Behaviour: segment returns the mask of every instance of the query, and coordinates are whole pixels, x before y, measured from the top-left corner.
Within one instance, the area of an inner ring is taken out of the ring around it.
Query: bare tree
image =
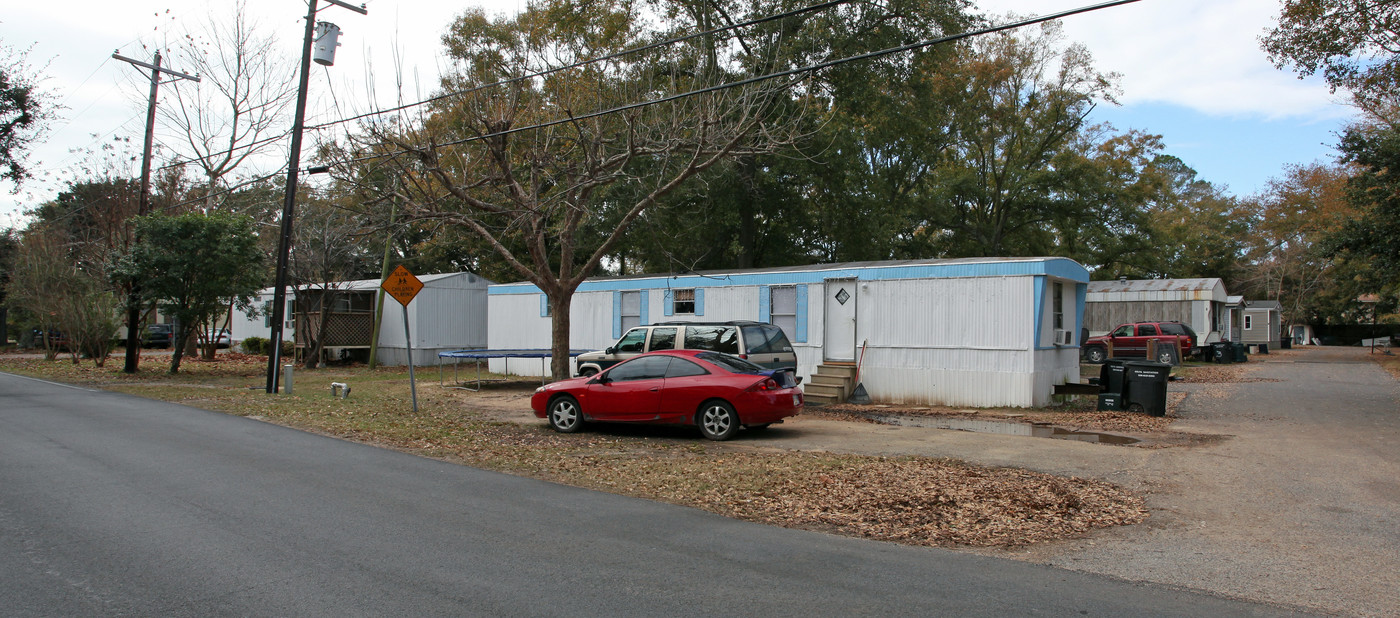
[[[480,238],[520,276],[538,286],[549,298],[552,320],[552,374],[557,378],[568,377],[571,298],[581,283],[597,271],[639,216],[695,175],[735,156],[770,153],[793,142],[793,123],[780,120],[775,102],[789,95],[791,83],[776,80],[732,88],[715,88],[741,79],[746,47],[729,37],[705,41],[703,52],[682,46],[580,66],[578,61],[604,57],[648,40],[651,35],[639,10],[624,0],[583,5],[562,2],[533,5],[518,16],[489,21],[480,10],[469,10],[452,25],[444,39],[457,70],[443,81],[449,91],[423,119],[370,124],[358,151],[381,154],[370,165],[389,167],[400,179],[407,218],[458,225]]]
[[[187,153],[192,163],[200,168],[206,184],[205,210],[217,208],[225,179],[261,153],[278,146],[278,138],[290,126],[289,107],[295,102],[296,86],[295,55],[278,48],[276,36],[260,34],[256,23],[248,15],[245,3],[240,1],[229,18],[210,17],[199,29],[180,36],[175,47],[181,53],[183,70],[199,74],[202,81],[170,89],[169,98],[158,107],[161,116],[181,144],[173,150]]]

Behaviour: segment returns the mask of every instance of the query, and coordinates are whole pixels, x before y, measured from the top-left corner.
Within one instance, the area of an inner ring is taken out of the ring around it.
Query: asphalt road
[[[1009,560],[887,544],[745,523],[694,510],[496,474],[305,433],[252,420],[116,394],[88,391],[0,373],[0,613],[9,616],[135,615],[337,615],[765,615],[1288,615],[1288,611],[1183,590]]]

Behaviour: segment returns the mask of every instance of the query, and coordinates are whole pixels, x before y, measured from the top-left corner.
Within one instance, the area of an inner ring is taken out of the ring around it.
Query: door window
[[[1112,337],[1128,337],[1133,336],[1133,325],[1124,325],[1113,332]]]
[[[1158,334],[1155,325],[1147,324],[1137,325],[1137,336],[1154,336]]]
[[[617,382],[662,378],[666,376],[667,368],[671,361],[671,356],[643,356],[618,365],[606,373],[610,380]]]
[[[675,349],[676,339],[676,328],[653,328],[651,338],[650,351]]]
[[[615,347],[615,351],[619,353],[639,353],[644,351],[647,329],[643,328],[636,328],[626,333],[618,342]]]

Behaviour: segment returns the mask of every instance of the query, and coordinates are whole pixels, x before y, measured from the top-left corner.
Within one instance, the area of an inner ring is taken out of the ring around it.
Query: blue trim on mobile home
[[[693,286],[696,290],[696,315],[703,315],[703,289],[709,287],[815,284],[834,278],[851,278],[867,281],[910,279],[989,277],[1000,276],[1049,276],[1087,283],[1090,275],[1083,266],[1067,258],[1039,258],[1007,261],[967,261],[957,260],[918,262],[880,262],[846,265],[822,265],[765,271],[761,269],[703,274],[642,276],[621,278],[603,278],[586,281],[579,286],[577,292],[665,289]],[[520,294],[541,292],[533,283],[522,282],[491,285],[488,294]]]

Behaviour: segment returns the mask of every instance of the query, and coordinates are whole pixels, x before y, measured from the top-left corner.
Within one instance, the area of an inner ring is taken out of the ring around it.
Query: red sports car
[[[735,435],[741,427],[760,429],[799,413],[803,405],[803,394],[789,371],[767,369],[742,359],[719,352],[695,350],[669,350],[644,354],[618,364],[599,374],[556,382],[538,389],[532,397],[532,406],[537,417],[546,418],[551,428],[564,433],[578,432],[586,422],[629,422],[697,425],[705,438],[725,441]]]

